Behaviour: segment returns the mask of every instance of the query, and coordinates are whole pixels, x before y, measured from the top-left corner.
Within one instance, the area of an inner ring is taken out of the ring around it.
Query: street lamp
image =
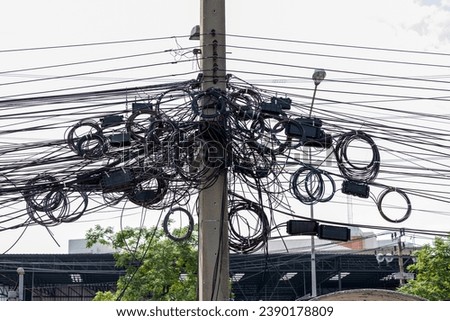
[[[18,267],[17,270],[16,270],[19,276],[18,299],[19,301],[23,301],[24,299],[24,277],[25,271],[22,267]]]
[[[326,71],[323,69],[316,69],[313,74],[312,77],[312,78],[314,81],[315,87],[311,104],[309,115],[311,118],[313,106],[317,89],[318,85],[325,79],[326,75]]]
[[[316,265],[315,244],[314,236],[311,236],[311,293],[312,297],[316,297],[317,295]],[[309,118],[311,118],[316,93],[318,85],[325,79],[326,73],[324,69],[316,69],[311,77],[314,81],[315,86],[313,95],[309,114]],[[311,220],[314,220],[314,207],[312,203],[310,206],[310,214]],[[312,162],[311,155],[311,149],[309,155],[310,163]]]

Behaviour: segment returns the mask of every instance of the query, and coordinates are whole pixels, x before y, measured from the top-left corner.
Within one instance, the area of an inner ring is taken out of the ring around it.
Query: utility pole
[[[312,298],[317,297],[317,286],[316,267],[316,263],[315,242],[315,236],[311,236],[311,294]],[[314,218],[314,208],[312,204],[310,206],[310,215],[312,221]]]
[[[25,271],[22,267],[18,267],[17,270],[17,272],[19,277],[18,294],[18,299],[19,301],[23,301],[24,299],[24,279]]]
[[[401,238],[403,235],[403,231],[401,231],[398,240],[398,260],[400,276],[400,286],[404,285],[405,283],[405,278],[404,267],[403,256],[402,252],[403,246]]]
[[[201,190],[199,200],[199,301],[218,301],[229,300],[229,257],[228,234],[228,199],[227,174],[224,168],[212,185]],[[225,14],[225,0],[201,0],[200,37],[202,56],[202,62],[201,66],[203,77],[202,91],[213,88],[226,91],[226,70]],[[210,113],[206,106],[209,101],[203,101],[202,105],[204,114]],[[211,113],[216,113],[213,109]]]

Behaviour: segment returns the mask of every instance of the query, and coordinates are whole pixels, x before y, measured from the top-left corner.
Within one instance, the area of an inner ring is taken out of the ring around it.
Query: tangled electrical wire
[[[109,105],[113,108],[94,117],[81,118],[67,128],[64,138],[39,147],[52,150],[43,157],[17,161],[15,166],[1,168],[1,205],[13,202],[18,207],[21,199],[25,200],[25,211],[19,210],[0,216],[0,231],[34,224],[52,226],[76,221],[89,211],[91,199],[102,199],[104,206],[112,206],[125,201],[150,210],[168,210],[163,225],[167,235],[175,241],[187,239],[193,231],[192,213],[184,208],[201,190],[210,187],[223,172],[228,174],[230,249],[240,253],[251,253],[265,245],[275,224],[274,213],[278,207],[289,208],[288,193],[302,204],[309,205],[331,201],[337,191],[336,179],[343,179],[342,193],[369,198],[369,186],[374,183],[380,168],[381,160],[377,146],[372,138],[362,131],[337,132],[330,134],[331,128],[324,129],[323,120],[290,110],[294,104],[298,111],[304,107],[289,98],[269,95],[252,86],[228,80],[226,91],[216,89],[200,90],[200,77],[196,80],[152,88],[94,94],[95,99],[102,101],[107,94],[118,99]],[[382,217],[391,222],[405,221],[411,213],[411,204],[405,192],[386,186],[376,203]],[[386,195],[395,190],[407,201],[407,212],[401,219],[391,219],[383,209],[383,201]],[[339,172],[323,169],[321,165],[312,163],[312,149],[319,151],[332,150],[336,158]],[[169,226],[175,213],[186,216],[188,223],[187,233],[181,236],[171,232]],[[354,160],[348,151],[355,143],[368,145],[362,151],[370,154],[369,160]],[[38,175],[22,171],[28,167],[39,168],[45,165]],[[130,105],[127,97],[134,93],[131,109],[116,108],[122,104]],[[39,145],[28,145],[22,149],[34,150]],[[1,152],[15,154],[17,148]],[[297,155],[309,155],[309,159],[302,159]],[[55,105],[62,102],[50,101]]]

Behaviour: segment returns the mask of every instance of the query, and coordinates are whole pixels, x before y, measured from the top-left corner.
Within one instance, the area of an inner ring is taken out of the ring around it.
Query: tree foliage
[[[433,245],[426,245],[416,252],[416,262],[408,267],[408,271],[412,272],[416,274],[415,279],[410,281],[399,289],[400,292],[419,296],[431,300],[450,300],[450,236],[445,239],[441,238],[436,238]]]
[[[126,269],[126,273],[118,279],[116,292],[99,292],[94,299],[99,301],[116,300],[126,300],[130,301],[145,300],[165,301],[172,300],[197,300],[197,246],[198,240],[196,232],[187,240],[176,242],[166,237],[162,230],[154,228],[149,229],[143,228],[127,228],[115,233],[111,227],[103,228],[98,225],[94,228],[89,230],[86,235],[89,247],[97,242],[110,245],[116,250],[115,254],[116,265]]]

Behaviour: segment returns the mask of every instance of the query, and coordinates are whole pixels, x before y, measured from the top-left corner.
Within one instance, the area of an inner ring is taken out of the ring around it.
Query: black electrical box
[[[151,103],[132,103],[132,112],[135,113],[136,113],[144,111],[152,111],[153,109],[153,104]]]
[[[370,188],[368,184],[352,181],[344,181],[342,184],[342,193],[359,197],[364,198],[369,198],[370,192]]]
[[[318,230],[318,224],[316,221],[296,220],[291,220],[287,222],[287,233],[291,235],[316,235]]]
[[[140,205],[149,205],[157,203],[160,200],[163,195],[161,192],[156,189],[153,189],[149,190],[143,190],[133,193],[132,198],[133,202]]]
[[[321,239],[333,240],[337,241],[341,241],[345,242],[350,240],[351,238],[351,233],[349,228],[337,226],[327,225],[320,225],[318,229],[318,237]]]
[[[332,147],[332,138],[331,134],[323,133],[323,136],[322,136],[318,139],[307,138],[304,143],[303,145],[309,147],[323,148],[327,148],[327,149]]]
[[[291,107],[291,99],[289,98],[272,97],[270,103],[264,102],[261,103],[260,108],[261,106],[261,111],[265,113],[275,114],[279,114],[283,113],[283,110],[289,110]]]
[[[315,118],[300,118],[300,123],[303,127],[305,132],[306,137],[312,139],[319,139],[323,136],[323,131],[321,129],[322,125],[322,121],[318,118],[313,117]]]
[[[327,134],[321,129],[322,125],[322,121],[318,118],[303,117],[290,120],[285,127],[285,134],[288,136],[301,138],[303,146],[311,147],[324,148],[330,148],[332,145],[332,136],[329,134]]]
[[[261,107],[261,111],[265,113],[276,114],[280,114],[282,113],[282,109],[281,106],[272,104],[273,103],[262,102],[260,106]]]
[[[282,110],[290,110],[292,101],[290,98],[274,97],[271,98],[271,103],[276,105],[280,106]]]
[[[104,192],[124,191],[129,189],[133,187],[133,181],[134,177],[132,171],[129,169],[122,169],[118,169],[112,170],[108,172],[103,173],[101,181],[101,185]]]
[[[109,116],[105,116],[102,120],[101,118],[101,125],[103,128],[117,126],[123,123],[123,116],[121,115],[107,115]]]
[[[83,174],[78,174],[76,180],[77,187],[78,187],[82,190],[83,190],[87,189],[92,190],[96,189],[100,187],[101,178],[101,174],[97,173],[91,173],[93,174],[87,173],[81,173]]]
[[[289,121],[286,127],[285,132],[287,135],[300,137],[304,137],[307,139],[317,139],[315,140],[321,139],[324,133],[321,129],[322,125],[322,121],[318,118],[305,118],[300,118],[294,119]]]
[[[128,133],[118,133],[110,136],[109,139],[111,146],[116,147],[120,147],[129,146],[131,145],[131,141],[130,134]]]

